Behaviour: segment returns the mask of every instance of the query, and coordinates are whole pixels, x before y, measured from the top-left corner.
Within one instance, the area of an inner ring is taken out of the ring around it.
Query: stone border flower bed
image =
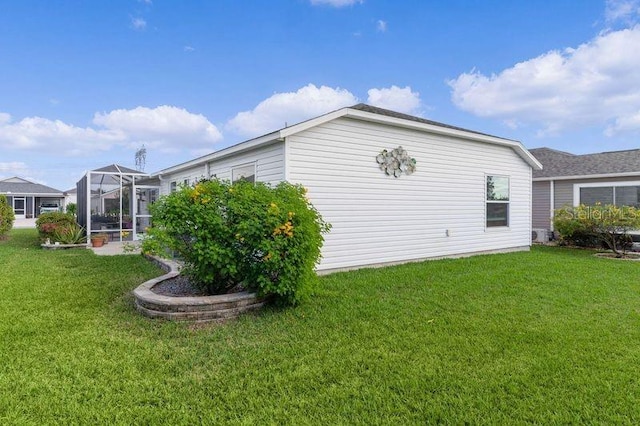
[[[149,257],[168,273],[143,283],[133,291],[136,309],[144,315],[151,318],[162,318],[175,321],[189,321],[198,322],[215,321],[220,322],[237,317],[243,313],[261,308],[264,304],[264,300],[257,297],[256,293],[250,293],[245,291],[236,293],[212,296],[180,297],[169,296],[157,294],[152,291],[153,287],[161,282],[178,276],[180,267],[176,262],[154,257]]]

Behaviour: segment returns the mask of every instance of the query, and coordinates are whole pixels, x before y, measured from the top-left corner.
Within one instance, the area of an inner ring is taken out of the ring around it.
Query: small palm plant
[[[86,242],[85,232],[84,228],[77,225],[67,225],[65,226],[60,226],[54,230],[53,235],[53,240],[62,244],[82,244]]]

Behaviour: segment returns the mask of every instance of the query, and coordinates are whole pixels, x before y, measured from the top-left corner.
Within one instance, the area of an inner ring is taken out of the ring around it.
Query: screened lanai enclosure
[[[88,238],[95,234],[107,234],[109,241],[131,241],[138,240],[145,232],[152,222],[149,207],[159,197],[159,180],[151,179],[148,174],[115,164],[87,172],[83,178],[77,182],[77,209],[78,223],[86,229]]]

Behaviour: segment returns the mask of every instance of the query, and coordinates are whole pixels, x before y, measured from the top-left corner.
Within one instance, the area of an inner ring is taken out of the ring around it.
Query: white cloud
[[[421,106],[420,94],[417,92],[413,92],[409,86],[402,88],[392,85],[391,87],[378,89],[379,88],[373,88],[368,91],[368,103],[375,106],[409,114],[418,115],[422,114],[420,110]]]
[[[351,6],[355,4],[362,4],[365,0],[310,0],[312,5],[327,5],[339,8],[347,6]]]
[[[387,30],[387,22],[383,20],[378,20],[376,24],[376,28],[378,32],[386,32]]]
[[[121,109],[112,111],[108,113],[96,113],[92,122],[105,128],[107,132],[118,134],[128,141],[141,142],[154,146],[169,148],[173,145],[195,149],[210,145],[222,139],[220,131],[201,114],[193,114],[182,108],[164,105],[155,108],[139,107],[129,110]]]
[[[605,8],[605,19],[608,24],[614,24],[620,22],[629,25],[637,22],[640,15],[640,0],[607,0]]]
[[[147,23],[145,19],[139,17],[135,18],[131,17],[131,25],[133,29],[138,30],[142,30],[146,29]]]
[[[186,52],[191,52],[195,51],[195,48],[191,46],[187,45],[185,46],[184,46],[183,50]]]
[[[46,152],[70,156],[77,155],[91,155],[99,151],[107,151],[116,146],[135,146],[144,143],[161,151],[177,151],[185,149],[198,152],[205,148],[209,148],[223,137],[218,129],[202,115],[191,113],[183,109],[171,106],[161,106],[152,109],[141,107],[130,110],[115,110],[108,113],[96,113],[93,120],[96,127],[79,127],[56,120],[39,117],[28,117],[13,123],[9,114],[0,113],[0,149],[13,150],[37,150],[41,153]]]
[[[2,179],[14,176],[24,176],[29,170],[27,164],[23,162],[0,162],[0,179]]]
[[[11,120],[11,115],[7,113],[4,113],[0,112],[0,125],[3,125],[9,123]]]
[[[636,132],[640,131],[640,108],[637,112],[628,114],[620,117],[616,118],[613,124],[609,125],[605,130],[605,134],[608,136],[613,136],[620,133],[631,132]]]
[[[40,117],[28,117],[16,122],[9,120],[0,120],[0,147],[10,150],[15,149],[34,149],[53,152],[61,151],[70,152],[83,147],[94,150],[101,150],[104,146],[121,141],[123,136],[106,131],[97,131],[91,128],[82,128],[67,124],[59,120],[52,120]]]
[[[358,99],[351,93],[344,89],[322,86],[318,87],[312,84],[308,84],[295,92],[277,93],[258,104],[253,110],[240,112],[228,122],[227,128],[239,134],[246,136],[258,136],[284,127],[286,123],[290,125],[346,106],[350,106],[357,103]]]
[[[552,51],[535,58],[517,64],[499,73],[488,76],[474,70],[448,82],[452,90],[452,99],[456,106],[479,116],[497,118],[513,123],[532,123],[543,127],[543,133],[554,133],[562,130],[590,125],[609,126],[609,135],[619,131],[640,130],[640,120],[635,119],[640,109],[640,55],[635,54],[640,44],[640,25],[634,28],[604,33],[574,49],[570,48],[560,51]]]
[[[12,161],[10,162],[0,162],[0,180],[10,178],[16,176],[35,183],[47,184],[43,177],[43,170],[32,167],[21,161]]]

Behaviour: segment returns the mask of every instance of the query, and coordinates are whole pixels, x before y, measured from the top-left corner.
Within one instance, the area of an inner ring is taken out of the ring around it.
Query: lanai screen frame
[[[113,165],[87,172],[83,178],[77,183],[78,203],[78,223],[85,228],[88,238],[95,234],[108,234],[111,241],[130,241],[139,239],[139,233],[137,223],[139,218],[150,224],[150,215],[138,212],[139,200],[144,197],[139,197],[139,190],[148,192],[146,196],[148,201],[152,193],[159,195],[159,185],[148,185],[150,175],[146,173],[137,171],[117,165]],[[107,199],[118,199],[117,215],[111,217],[116,220],[108,225],[96,223],[91,216],[102,215],[106,216],[103,201]],[[129,193],[129,203],[128,210],[124,208],[123,195],[126,188]],[[92,198],[97,196],[100,208],[92,211]],[[97,194],[91,190],[94,185],[98,185]],[[108,186],[110,190],[104,191],[102,186]],[[111,179],[111,183],[105,183],[105,178]],[[138,186],[136,182],[142,182]],[[113,197],[117,192],[117,197]],[[124,220],[128,216],[128,220]]]

